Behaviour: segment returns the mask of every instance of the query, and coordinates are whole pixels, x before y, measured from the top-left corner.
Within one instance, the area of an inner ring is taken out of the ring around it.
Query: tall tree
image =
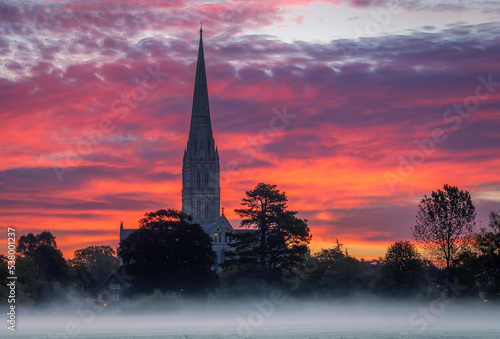
[[[54,301],[64,295],[58,287],[70,287],[75,279],[71,269],[68,265],[61,252],[57,247],[55,237],[48,230],[36,235],[31,233],[22,236],[18,239],[17,248],[21,255],[16,261],[16,273],[18,277],[19,287],[19,300],[24,303],[34,303],[38,304],[43,302]]]
[[[31,232],[26,235],[22,235],[18,240],[17,251],[23,255],[29,255],[31,256],[38,246],[43,244],[51,246],[57,248],[56,242],[54,237],[50,231],[44,231],[39,234],[35,235]]]
[[[498,299],[500,296],[500,211],[490,213],[490,222],[489,224],[490,230],[482,229],[477,236],[475,244],[478,253],[477,262],[482,272],[486,279],[483,279],[488,299]]]
[[[443,190],[433,191],[430,196],[425,195],[418,207],[418,212],[416,218],[416,223],[412,230],[414,238],[419,243],[439,260],[445,263],[448,276],[451,272],[452,264],[466,247],[474,232],[476,213],[475,209],[468,191],[459,190],[458,187],[452,186],[445,184]]]
[[[414,245],[408,241],[397,241],[389,246],[383,262],[380,266],[377,279],[375,285],[378,292],[389,295],[408,297],[414,296],[424,288],[425,284],[425,270],[420,255]]]
[[[118,254],[126,267],[127,274],[135,277],[132,284],[131,293],[151,293],[156,289],[166,292],[171,291],[178,292],[182,290],[189,294],[198,294],[216,287],[218,283],[218,275],[211,269],[215,262],[215,254],[212,249],[212,241],[210,236],[204,232],[200,225],[190,223],[190,217],[179,211],[171,209],[161,209],[154,212],[146,213],[144,218],[139,221],[140,228],[120,243]]]
[[[120,266],[120,261],[115,255],[115,250],[110,246],[90,246],[85,248],[76,250],[74,253],[74,259],[88,265],[88,267],[96,286],[103,284],[110,274]],[[82,268],[75,261],[73,266]]]
[[[230,245],[234,250],[227,253],[228,258],[224,266],[228,267],[234,265],[240,266],[245,264],[258,265],[265,281],[281,280],[281,272],[286,269],[290,269],[302,261],[308,251],[308,247],[311,237],[307,221],[296,217],[297,212],[287,210],[287,198],[284,192],[280,192],[275,185],[260,183],[252,190],[246,192],[246,197],[241,200],[243,208],[234,210],[242,219],[240,227],[247,228],[248,232],[233,232],[230,237],[231,241]]]
[[[50,283],[58,282],[63,285],[68,286],[72,281],[72,276],[69,267],[60,250],[46,244],[42,244],[36,248],[32,255],[34,261],[38,268],[40,278]]]

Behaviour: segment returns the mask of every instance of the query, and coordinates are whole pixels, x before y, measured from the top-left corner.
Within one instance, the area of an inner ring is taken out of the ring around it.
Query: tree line
[[[38,234],[29,233],[20,237],[17,243],[17,253],[15,265],[15,270],[17,278],[17,302],[26,305],[45,305],[59,302],[70,297],[83,297],[90,289],[99,289],[112,272],[120,266],[120,262],[113,248],[109,246],[91,246],[76,250],[72,259],[64,259],[62,252],[58,249],[55,236],[50,231],[44,231]],[[3,301],[7,300],[4,296],[9,291],[5,288],[8,274],[7,259],[1,255],[0,260],[0,292]]]
[[[444,293],[454,293],[456,297],[493,301],[500,297],[500,212],[491,212],[489,228],[476,230],[476,212],[469,192],[447,185],[423,198],[419,204],[415,225],[411,228],[414,242],[407,240],[399,240],[390,245],[384,257],[369,261],[360,260],[350,255],[339,241],[331,248],[312,253],[309,247],[312,236],[306,220],[298,217],[298,212],[289,210],[287,196],[274,185],[260,183],[254,189],[247,191],[240,208],[234,211],[242,218],[240,229],[228,235],[231,250],[226,252],[226,259],[217,272],[213,270],[216,256],[212,249],[212,237],[204,232],[200,225],[192,223],[191,217],[177,210],[163,209],[147,213],[139,222],[140,228],[120,243],[117,253],[109,246],[92,246],[75,251],[72,259],[64,259],[52,234],[46,231],[36,235],[30,233],[19,238],[17,246],[18,257],[16,263],[21,301],[37,305],[61,295],[61,290],[74,292],[81,295],[90,289],[100,287],[121,264],[133,280],[126,292],[129,296],[173,294],[190,297],[213,295],[222,300],[267,293],[276,288],[298,297],[347,297],[355,295],[376,295],[388,298],[433,298]],[[5,257],[0,262],[0,278],[3,282],[7,276]]]

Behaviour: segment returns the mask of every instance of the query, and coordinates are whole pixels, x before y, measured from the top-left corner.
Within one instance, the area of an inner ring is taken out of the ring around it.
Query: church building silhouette
[[[207,81],[203,45],[203,29],[200,27],[200,36],[194,90],[189,136],[183,158],[182,181],[182,211],[193,218],[193,222],[201,225],[205,232],[212,237],[213,249],[217,256],[215,269],[225,260],[224,252],[229,250],[228,241],[228,233],[235,231],[224,214],[220,212],[220,169],[218,149],[215,144],[211,124]],[[120,242],[137,229],[125,229],[121,223],[120,228]]]

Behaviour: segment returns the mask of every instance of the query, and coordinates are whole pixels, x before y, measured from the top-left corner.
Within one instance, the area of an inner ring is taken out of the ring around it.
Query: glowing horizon
[[[182,156],[188,136],[198,42],[199,20],[203,20],[205,53],[213,130],[221,161],[221,205],[234,228],[240,225],[234,212],[246,192],[260,182],[275,184],[288,195],[289,207],[308,221],[313,237],[311,251],[334,245],[337,238],[355,258],[383,257],[388,246],[396,240],[410,240],[419,200],[448,183],[470,192],[478,213],[478,227],[487,227],[489,211],[500,210],[500,86],[499,9],[491,3],[409,1],[394,7],[391,1],[235,1],[197,2],[171,1],[146,4],[132,1],[39,1],[0,4],[1,112],[4,133],[0,137],[0,181],[2,226],[16,228],[18,237],[29,232],[51,231],[66,258],[72,257],[74,250],[92,245],[117,246],[120,222],[133,229],[145,212],[166,208],[180,209]]]

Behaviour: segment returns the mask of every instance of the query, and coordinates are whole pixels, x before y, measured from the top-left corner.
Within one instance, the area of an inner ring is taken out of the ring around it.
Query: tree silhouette
[[[278,190],[276,185],[260,183],[252,190],[246,192],[246,197],[241,200],[243,208],[234,210],[242,219],[240,227],[250,230],[246,232],[234,232],[230,235],[231,241],[230,245],[234,250],[227,253],[227,258],[224,267],[234,265],[241,266],[247,264],[258,266],[263,277],[266,281],[281,280],[281,272],[286,269],[290,269],[302,261],[308,250],[307,246],[311,239],[307,221],[296,217],[297,212],[287,210],[287,196]]]
[[[74,260],[79,261],[87,265],[94,281],[95,287],[103,284],[110,274],[120,266],[120,261],[115,255],[115,250],[110,246],[90,246],[85,248],[76,250],[74,253]],[[73,266],[81,268],[75,261]]]
[[[215,262],[215,254],[212,249],[212,240],[203,230],[200,225],[190,223],[190,217],[179,211],[171,209],[161,209],[154,212],[146,213],[144,218],[139,221],[140,228],[120,243],[118,254],[122,260],[128,274],[135,276],[133,284],[130,289],[131,293],[152,293],[156,288],[163,292],[172,291],[176,292],[183,291],[189,294],[198,294],[216,287],[218,282],[218,276],[211,268]]]
[[[477,262],[487,278],[484,284],[488,299],[498,299],[500,296],[500,211],[490,213],[490,222],[489,224],[490,230],[482,229],[480,233],[477,235],[475,245],[478,253]]]
[[[326,269],[330,268],[333,263],[337,260],[346,256],[343,249],[343,244],[339,244],[338,238],[336,241],[336,246],[332,248],[327,249],[323,249],[316,253],[312,256],[318,261],[320,268]]]
[[[22,235],[19,239],[17,245],[17,252],[23,255],[32,255],[33,253],[39,245],[43,244],[51,246],[57,248],[56,242],[54,237],[50,231],[44,231],[39,234],[35,235],[31,232],[26,235]]]
[[[416,224],[412,230],[413,234],[415,240],[423,245],[437,259],[445,263],[448,276],[451,272],[452,264],[466,247],[474,231],[476,213],[469,192],[460,190],[454,186],[445,185],[443,190],[432,191],[431,196],[424,196],[419,205],[416,220]]]
[[[377,280],[375,284],[376,288],[379,292],[387,295],[407,297],[416,295],[425,285],[425,270],[420,255],[413,244],[408,241],[397,241],[388,248],[384,262],[380,266]]]
[[[72,276],[69,268],[60,250],[46,244],[43,244],[38,246],[32,254],[34,261],[38,268],[40,278],[49,282],[50,283],[57,282],[67,286],[72,280]]]

